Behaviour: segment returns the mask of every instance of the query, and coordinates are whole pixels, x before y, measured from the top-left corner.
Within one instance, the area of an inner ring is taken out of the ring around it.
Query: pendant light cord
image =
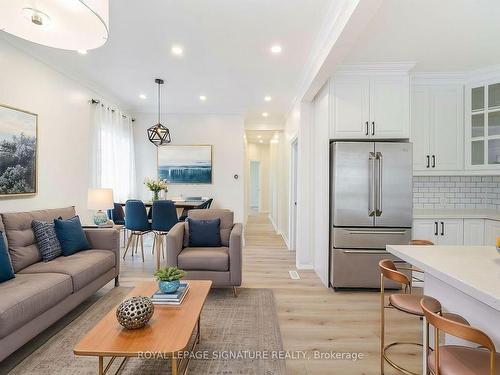
[[[158,124],[160,124],[161,114],[161,94],[160,83],[158,83]]]

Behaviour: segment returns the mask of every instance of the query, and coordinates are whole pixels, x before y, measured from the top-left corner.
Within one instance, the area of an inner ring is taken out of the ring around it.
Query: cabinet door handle
[[[375,135],[375,123],[376,122],[372,121],[372,133],[370,134]]]
[[[435,224],[435,233],[434,233],[437,237],[438,233],[438,222],[437,221],[433,224]]]
[[[365,135],[368,136],[369,134],[369,123],[367,120],[365,123],[366,127],[366,131]]]
[[[426,167],[429,168],[430,166],[430,156],[428,155],[426,155],[427,160],[427,164]]]
[[[445,226],[443,220],[441,223],[441,235],[444,236],[445,234]]]
[[[436,159],[435,155],[432,155],[432,168],[435,168],[436,164]]]

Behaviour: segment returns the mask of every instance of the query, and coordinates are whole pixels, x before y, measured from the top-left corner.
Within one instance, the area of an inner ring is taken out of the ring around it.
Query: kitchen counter
[[[484,209],[413,209],[413,218],[416,219],[486,219],[500,221],[500,210]]]
[[[401,259],[423,270],[425,274],[424,294],[434,297],[440,301],[445,311],[455,312],[463,316],[474,326],[483,330],[490,336],[498,347],[500,343],[500,297],[500,255],[494,246],[422,246],[388,245],[386,250]],[[455,338],[447,338],[446,343],[456,343]]]

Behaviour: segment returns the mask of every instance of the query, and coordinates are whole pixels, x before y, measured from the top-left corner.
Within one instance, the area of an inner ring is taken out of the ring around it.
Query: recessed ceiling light
[[[270,115],[266,112],[263,112],[262,115],[263,117],[267,117]]]
[[[265,95],[264,100],[268,102],[272,100],[271,96],[266,96]]]
[[[182,47],[178,45],[175,45],[171,47],[171,53],[177,56],[182,56],[183,54],[183,49]]]
[[[259,139],[259,143],[263,143],[263,142],[262,138],[260,141]]]
[[[260,138],[258,139],[262,138],[262,135],[257,135],[257,138]]]
[[[139,98],[144,100],[148,97],[144,94],[141,94],[140,93]]]
[[[281,45],[273,45],[270,49],[273,54],[280,54],[282,52],[282,48]]]
[[[80,49],[76,51],[79,52],[77,53],[81,55],[85,55],[89,52],[86,50]]]
[[[206,101],[207,99],[208,98],[204,95],[200,95],[199,98],[201,101]]]

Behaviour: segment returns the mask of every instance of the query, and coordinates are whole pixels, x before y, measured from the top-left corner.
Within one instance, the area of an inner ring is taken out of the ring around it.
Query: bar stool
[[[424,343],[404,342],[395,342],[385,345],[385,308],[394,308],[398,311],[423,318],[424,314],[419,302],[423,297],[427,297],[429,309],[436,313],[441,313],[441,305],[435,298],[411,294],[412,292],[412,286],[410,278],[405,274],[397,269],[393,261],[387,259],[379,261],[379,268],[381,273],[380,282],[380,312],[381,316],[380,325],[380,358],[381,374],[384,375],[384,365],[386,361],[394,368],[407,375],[420,375],[405,368],[390,358],[386,353],[387,350],[398,345],[413,345],[422,347],[428,350],[428,322],[425,323]],[[404,286],[404,293],[392,294],[389,297],[389,302],[387,306],[385,304],[385,291],[384,282],[386,278]],[[469,323],[465,319],[456,314],[443,313],[448,319],[458,321],[465,325]]]
[[[430,372],[434,375],[500,375],[500,368],[496,368],[496,364],[500,359],[500,353],[497,353],[494,344],[488,335],[480,330],[469,325],[450,319],[445,316],[434,312],[433,301],[428,300],[428,298],[421,298],[420,305],[427,320],[434,328],[434,351],[428,357],[428,365]],[[440,331],[454,336],[480,345],[480,348],[476,348],[454,345],[439,346],[439,337]]]

